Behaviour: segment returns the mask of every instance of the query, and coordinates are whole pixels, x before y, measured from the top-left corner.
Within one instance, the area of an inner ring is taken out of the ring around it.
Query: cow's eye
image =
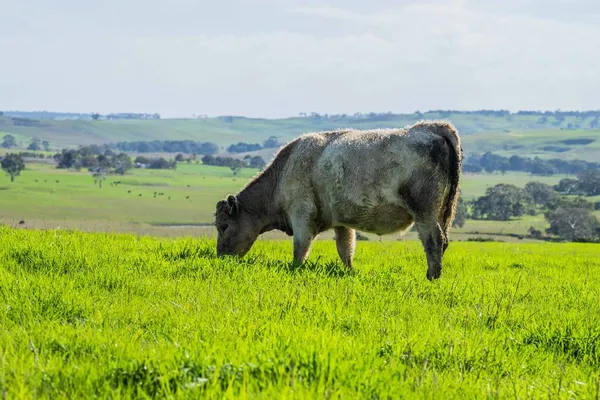
[[[225,232],[227,230],[228,226],[227,224],[223,224],[225,225],[221,225],[220,228],[222,232]]]

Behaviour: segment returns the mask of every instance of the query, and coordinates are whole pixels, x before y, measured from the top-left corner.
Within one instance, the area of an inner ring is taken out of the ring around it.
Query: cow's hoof
[[[427,279],[430,281],[432,281],[440,278],[441,276],[441,270],[436,270],[438,271],[428,271],[427,274]]]

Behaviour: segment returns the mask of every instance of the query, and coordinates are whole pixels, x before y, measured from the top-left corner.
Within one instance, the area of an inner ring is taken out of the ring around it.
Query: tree
[[[107,172],[105,168],[101,166],[97,166],[99,167],[90,168],[94,181],[95,184],[98,184],[99,188],[102,188],[102,183],[106,178],[106,172]]]
[[[465,163],[463,166],[463,172],[470,173],[478,173],[482,171],[484,169],[477,163],[478,164],[472,163]]]
[[[98,120],[101,116],[101,115],[97,113],[93,113],[92,115],[91,113],[91,118],[94,120]]]
[[[578,174],[579,184],[578,186],[579,190],[589,196],[600,195],[600,171],[586,170]]]
[[[568,194],[577,194],[579,191],[579,180],[570,178],[564,178],[560,180],[558,184],[554,186],[554,190],[561,193]]]
[[[239,142],[240,143],[230,145],[227,149],[228,152],[233,153],[240,153],[261,150],[261,148],[260,144]]]
[[[42,149],[42,143],[40,139],[38,138],[33,138],[27,148],[27,150],[38,151]]]
[[[254,156],[248,159],[248,165],[250,168],[254,168],[261,169],[265,167],[266,163],[262,157],[258,156]]]
[[[11,182],[14,182],[14,177],[20,175],[21,170],[24,170],[25,166],[24,162],[21,156],[17,154],[10,153],[3,157],[0,164],[2,169],[6,172],[6,174],[10,176]]]
[[[500,171],[504,172],[510,168],[510,163],[508,159],[504,157],[494,154],[490,152],[486,152],[480,159],[480,163],[486,172],[491,173],[495,171]]]
[[[76,166],[76,164],[80,156],[79,152],[77,150],[69,149],[63,149],[62,152],[55,155],[54,158],[58,163],[57,168],[62,169],[68,169]]]
[[[547,212],[545,216],[551,226],[545,231],[570,241],[590,241],[595,240],[598,236],[598,227],[600,226],[598,221],[589,208],[566,206],[561,206],[554,210]]]
[[[281,145],[276,136],[271,136],[266,140],[265,140],[263,144],[263,148],[276,148],[280,146]]]
[[[176,169],[177,165],[177,162],[173,160],[174,161],[169,161],[162,157],[155,159],[150,159],[149,161],[148,168],[153,169]]]
[[[548,176],[553,174],[557,172],[555,168],[547,161],[536,157],[533,161],[531,167],[531,174]]]
[[[528,230],[529,235],[535,238],[539,238],[538,239],[542,237],[542,231],[535,228],[536,227],[531,226]]]
[[[184,157],[183,154],[180,153],[175,156],[175,160],[178,162],[182,162],[184,161]]]
[[[461,227],[463,227],[468,217],[468,212],[466,204],[462,196],[459,195],[459,198],[457,203],[457,207],[454,220],[453,221],[452,226]]]
[[[539,182],[528,182],[524,188],[525,192],[532,198],[533,204],[543,207],[547,207],[558,195],[553,189],[552,186]]]
[[[82,168],[88,168],[86,169],[94,168],[99,166],[98,160],[97,160],[96,156],[89,154],[91,155],[87,155],[79,157],[76,162],[76,169],[78,170]]]
[[[486,190],[486,195],[478,198],[473,205],[473,218],[478,219],[485,219],[506,221],[513,217],[518,217],[533,212],[531,197],[522,189],[510,184],[499,184]]]
[[[528,164],[530,164],[530,160],[526,158],[521,157],[517,155],[512,155],[509,159],[510,170],[517,171],[524,171],[528,169]]]
[[[112,163],[115,169],[115,173],[122,175],[129,170],[133,168],[133,164],[130,157],[125,153],[121,153],[113,157],[113,161]]]
[[[558,196],[556,199],[548,203],[548,211],[553,211],[559,208],[581,208],[590,210],[594,210],[594,203],[587,200],[582,196],[572,197]]]
[[[240,172],[241,168],[241,166],[237,164],[233,164],[235,165],[231,165],[230,168],[233,174],[233,176],[235,176]]]
[[[44,150],[45,151],[49,151],[49,147],[50,147],[49,141],[45,140],[43,141],[42,142],[42,146]]]
[[[6,148],[17,147],[17,143],[15,137],[9,134],[8,134],[4,136],[1,145],[0,143],[1,147]]]
[[[102,154],[101,154],[96,157],[98,162],[98,165],[106,170],[111,167],[112,163],[112,161],[110,157],[106,155]]]
[[[137,156],[134,161],[135,164],[149,164],[150,162],[150,158],[143,156]]]

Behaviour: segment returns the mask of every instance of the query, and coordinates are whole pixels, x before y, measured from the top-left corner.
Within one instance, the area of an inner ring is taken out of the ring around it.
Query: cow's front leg
[[[294,259],[294,263],[299,264],[303,263],[308,257],[310,253],[312,242],[317,234],[314,231],[310,212],[297,212],[291,219],[293,230],[293,245],[294,249],[293,253]]]
[[[293,254],[295,263],[300,264],[304,262],[308,257],[310,253],[312,242],[314,238],[314,234],[307,228],[302,228],[300,229],[294,228],[294,238],[293,240],[294,250]]]

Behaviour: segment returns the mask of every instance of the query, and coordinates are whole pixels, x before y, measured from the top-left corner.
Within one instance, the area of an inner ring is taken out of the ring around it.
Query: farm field
[[[295,269],[290,266],[291,242],[260,241],[244,259],[215,259],[215,243],[212,239],[154,238],[119,234],[68,232],[60,230],[36,231],[0,227],[0,397],[10,399],[49,398],[247,398],[251,397],[304,398],[596,398],[600,390],[600,250],[599,244],[451,243],[446,254],[442,278],[434,283],[425,280],[425,256],[418,242],[358,242],[355,270],[348,273],[338,261],[334,242],[316,241],[307,266]]]
[[[175,170],[155,170],[135,169],[123,176],[108,176],[101,189],[96,185],[90,173],[84,170],[79,172],[56,169],[54,165],[45,163],[27,163],[27,169],[11,183],[7,176],[0,176],[0,223],[14,226],[20,221],[25,221],[24,227],[35,228],[74,228],[85,231],[102,231],[131,232],[164,236],[199,235],[213,235],[214,204],[229,193],[236,193],[259,170],[243,169],[235,178],[229,168],[180,163]],[[500,183],[512,183],[521,187],[533,180],[551,184],[557,183],[563,176],[540,177],[522,173],[503,174],[464,174],[461,186],[462,193],[466,200],[483,195],[487,187]],[[464,228],[452,230],[459,238],[472,236],[471,231],[485,234],[496,233],[526,234],[530,226],[540,229],[547,225],[542,215],[507,222],[489,221],[468,221]],[[282,238],[287,236],[273,231],[264,237]],[[398,235],[383,236],[381,240],[398,239]],[[414,238],[414,234],[409,232],[403,237]],[[380,239],[374,235],[366,235],[372,239]],[[118,185],[110,185],[116,181],[121,181]]]

